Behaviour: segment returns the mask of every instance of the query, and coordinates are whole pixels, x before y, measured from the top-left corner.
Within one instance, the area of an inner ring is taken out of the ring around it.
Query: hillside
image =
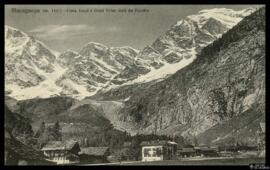
[[[63,140],[75,139],[83,146],[110,146],[114,147],[122,145],[124,141],[128,134],[123,129],[115,128],[114,125],[115,122],[111,122],[108,118],[109,116],[108,110],[111,110],[115,102],[112,102],[112,107],[109,107],[108,103],[102,104],[101,102],[102,107],[98,105],[93,101],[90,102],[86,100],[84,103],[74,99],[67,97],[56,97],[40,99],[33,99],[17,101],[17,100],[7,97],[6,96],[7,100],[5,102],[7,106],[6,107],[8,113],[10,107],[19,114],[16,115],[26,120],[32,134],[38,130],[42,122],[45,122],[46,126],[50,126],[59,121],[61,129]],[[7,122],[15,123],[16,124],[11,124],[20,130],[15,134],[19,135],[24,133],[23,129],[24,125],[20,122],[16,123],[16,118],[12,117],[7,117],[6,123]],[[117,106],[116,109],[117,112]]]
[[[32,136],[34,132],[33,132],[29,119],[28,119],[21,115],[17,113],[10,111],[6,105],[5,106],[5,159],[5,165],[17,165],[19,162],[19,160],[27,160],[28,164],[32,165],[45,164],[43,165],[53,164],[48,161],[46,161],[44,155],[39,151],[24,143],[28,136]]]
[[[189,137],[198,136],[203,143],[207,137],[211,136],[212,141],[219,138],[219,134],[225,134],[225,138],[232,136],[232,131],[239,129],[246,132],[241,134],[243,141],[251,137],[250,141],[254,140],[256,130],[259,126],[258,122],[263,121],[265,104],[265,9],[262,8],[244,19],[237,25],[224,34],[217,40],[203,49],[192,63],[165,80],[157,83],[150,83],[138,86],[134,85],[127,86],[109,91],[105,93],[97,95],[101,100],[115,99],[129,99],[125,102],[125,106],[121,111],[121,115],[122,119],[137,127],[139,133],[151,133],[179,135],[183,135]],[[247,125],[237,126],[235,122],[238,120],[245,120],[251,123]],[[227,125],[234,125],[226,131],[224,129]]]

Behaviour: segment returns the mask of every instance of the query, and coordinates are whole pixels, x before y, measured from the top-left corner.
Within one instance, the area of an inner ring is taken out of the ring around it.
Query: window
[[[157,157],[156,150],[158,148],[152,148],[152,157]]]
[[[157,157],[160,157],[162,154],[162,148],[156,148],[156,153]]]
[[[144,157],[151,157],[150,152],[151,149],[149,148],[144,148],[144,152],[142,153],[144,153]]]

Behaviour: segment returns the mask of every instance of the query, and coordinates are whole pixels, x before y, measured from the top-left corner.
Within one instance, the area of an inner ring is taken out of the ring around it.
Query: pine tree
[[[196,136],[194,136],[193,139],[194,146],[198,146],[198,141]]]
[[[56,139],[54,140],[62,140],[61,128],[58,120],[54,125],[52,130],[54,138]]]
[[[45,122],[43,121],[40,126],[34,137],[37,138],[38,138],[42,135],[41,134],[45,132]]]

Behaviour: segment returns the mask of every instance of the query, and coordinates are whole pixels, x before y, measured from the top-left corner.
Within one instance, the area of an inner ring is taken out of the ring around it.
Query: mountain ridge
[[[145,83],[151,81],[161,81],[192,62],[196,57],[197,52],[204,46],[210,43],[218,37],[213,34],[224,33],[233,23],[235,24],[241,20],[241,18],[251,13],[255,9],[249,9],[237,11],[221,9],[203,10],[196,15],[190,17],[194,19],[185,18],[173,25],[172,28],[162,35],[151,45],[144,48],[143,50],[139,51],[131,47],[107,47],[102,44],[94,42],[90,42],[84,45],[78,52],[69,50],[58,55],[54,55],[51,50],[52,59],[42,63],[47,63],[45,71],[37,69],[39,65],[31,65],[32,62],[38,63],[40,59],[31,60],[35,56],[32,52],[40,53],[49,50],[44,44],[40,43],[43,50],[36,47],[37,45],[32,43],[37,41],[36,40],[17,29],[6,26],[5,37],[7,42],[5,46],[6,52],[6,88],[9,95],[18,99],[27,99],[37,97],[45,98],[56,95],[65,95],[80,99],[93,95],[101,91],[106,91],[119,86],[123,86],[136,83]],[[10,29],[15,31],[15,39],[19,41],[21,36],[29,37],[33,41],[28,45],[30,54],[19,55],[20,57],[29,56],[31,59],[27,60],[15,61],[9,59],[9,56],[17,56],[12,49],[13,43],[13,39],[9,40],[7,34]],[[15,68],[14,63],[20,64],[20,70],[14,72],[16,73],[20,72],[20,77],[16,77],[13,72],[9,71],[11,68]],[[216,20],[218,15],[223,16],[227,16],[226,21]],[[216,32],[212,32],[213,35],[206,31],[208,27],[215,28]],[[209,21],[205,27],[199,28],[202,23]],[[23,81],[25,85],[21,85],[21,76],[27,81]],[[47,93],[41,94],[41,91],[46,91]],[[200,18],[197,22],[194,17]],[[230,22],[229,26],[225,25],[228,24],[228,17]],[[192,31],[192,35],[187,32]],[[30,66],[25,64],[30,62]]]

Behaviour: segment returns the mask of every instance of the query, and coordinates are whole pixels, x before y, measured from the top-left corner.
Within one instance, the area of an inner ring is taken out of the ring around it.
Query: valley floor
[[[168,160],[162,161],[144,162],[138,161],[128,162],[124,162],[118,163],[120,162],[115,163],[99,164],[90,164],[86,166],[93,165],[129,165],[127,166],[132,165],[186,165],[190,166],[195,165],[195,166],[204,165],[247,165],[257,163],[265,163],[265,158],[242,158],[224,157],[219,157],[215,158],[203,158],[197,159],[191,158],[187,158],[180,160]]]

